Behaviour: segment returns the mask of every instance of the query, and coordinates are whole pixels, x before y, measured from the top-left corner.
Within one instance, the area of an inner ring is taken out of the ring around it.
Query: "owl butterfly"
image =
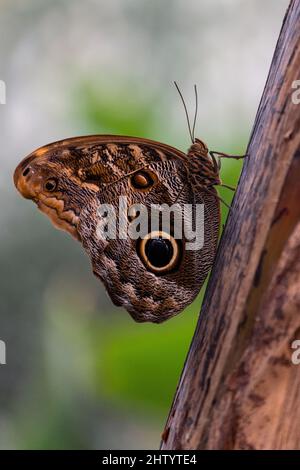
[[[149,321],[159,323],[177,314],[193,301],[200,289],[212,265],[216,253],[220,222],[220,201],[215,186],[221,184],[219,173],[220,165],[216,158],[226,154],[211,152],[201,140],[195,139],[188,120],[192,144],[187,154],[165,144],[141,138],[107,135],[100,135],[70,138],[44,146],[33,152],[20,163],[14,172],[14,183],[22,196],[35,202],[40,210],[48,216],[55,226],[68,232],[81,243],[90,257],[94,274],[102,280],[112,300],[116,305],[124,307],[137,322]],[[169,229],[165,231],[160,217],[156,230],[151,230],[151,206],[164,204],[169,207],[175,204],[181,217],[185,207],[192,208],[189,217],[193,219],[198,204],[202,207],[202,225],[204,229],[201,247],[197,249],[188,249],[189,241],[184,232],[180,238],[174,235],[174,217],[170,220]],[[99,227],[107,215],[99,212],[99,207],[107,206],[115,209],[117,229],[121,219],[133,224],[140,215],[140,211],[131,210],[138,203],[147,209],[147,231],[139,237],[104,236],[99,234]],[[126,199],[127,206],[120,211],[120,196]]]

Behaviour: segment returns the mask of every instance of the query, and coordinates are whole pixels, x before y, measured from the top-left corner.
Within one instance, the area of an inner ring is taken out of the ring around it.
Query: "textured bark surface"
[[[254,125],[247,153],[251,155],[245,162],[231,212],[221,241],[196,330],[165,429],[162,444],[162,449],[300,449],[300,366],[293,365],[291,343],[300,337],[300,106],[292,103],[293,81],[300,78],[300,0],[293,0],[286,14]]]

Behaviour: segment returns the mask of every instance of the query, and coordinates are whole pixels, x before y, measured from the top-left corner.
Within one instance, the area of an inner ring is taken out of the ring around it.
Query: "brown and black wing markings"
[[[146,146],[150,148],[154,148],[161,151],[167,155],[180,158],[186,160],[188,156],[183,152],[176,148],[166,144],[156,141],[149,139],[138,137],[127,136],[113,135],[91,135],[78,137],[74,137],[54,142],[50,144],[37,150],[37,152],[42,149],[52,146],[54,150],[55,147],[63,148],[61,147],[85,148],[88,146],[103,144],[125,144],[129,145],[131,144],[139,146]]]
[[[167,144],[144,138],[127,136],[111,135],[87,135],[89,136],[74,137],[54,142],[39,148],[32,153],[36,156],[53,153],[55,155],[59,151],[71,151],[75,158],[82,159],[86,153],[95,150],[100,146],[105,146],[109,153],[113,153],[115,147],[116,151],[119,144],[120,148],[131,147],[133,155],[137,151],[137,157],[139,152],[149,154],[149,156],[153,155],[153,151],[156,151],[158,156],[163,160],[177,158],[184,161],[189,160],[186,154],[178,149]]]
[[[173,161],[178,162],[180,167],[187,164],[188,159],[186,154],[179,150],[166,144],[138,137],[132,137],[113,135],[94,135],[66,139],[56,142],[44,147],[50,153],[54,156],[58,154],[62,155],[66,154],[73,162],[72,166],[76,173],[82,181],[89,183],[97,184],[103,188],[108,184],[113,184],[117,182],[121,179],[125,178],[140,170],[156,164],[158,165]],[[38,149],[36,154],[43,153],[42,149]]]

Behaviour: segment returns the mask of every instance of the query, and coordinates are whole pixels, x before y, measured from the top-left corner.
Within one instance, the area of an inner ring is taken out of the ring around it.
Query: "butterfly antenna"
[[[179,94],[183,104],[185,112],[188,125],[188,128],[192,143],[194,143],[193,135],[192,132],[189,117],[186,104],[182,94],[176,81],[174,81],[174,84]]]
[[[195,128],[197,119],[198,107],[198,96],[197,87],[195,83],[194,87],[195,97],[195,111],[193,124],[192,131],[192,141],[195,142]]]

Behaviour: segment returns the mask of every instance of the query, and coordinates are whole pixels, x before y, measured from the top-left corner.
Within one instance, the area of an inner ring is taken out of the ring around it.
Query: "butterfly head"
[[[14,174],[14,182],[16,187],[23,197],[31,200],[36,203],[39,209],[48,216],[55,226],[68,232],[77,239],[81,239],[77,230],[77,226],[80,214],[84,201],[88,200],[90,189],[82,186],[81,182],[74,170],[75,166],[74,161],[71,157],[70,152],[66,151],[62,145],[59,145],[55,148],[46,146],[39,149],[27,156],[17,167]]]

